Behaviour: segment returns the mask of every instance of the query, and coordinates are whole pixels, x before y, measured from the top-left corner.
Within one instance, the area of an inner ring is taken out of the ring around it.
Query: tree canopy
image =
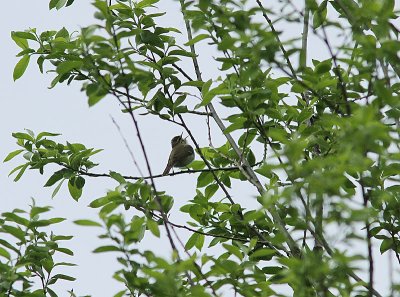
[[[23,76],[28,64],[36,61],[39,71],[53,76],[50,89],[62,84],[79,84],[86,95],[90,107],[110,99],[121,107],[121,113],[130,119],[131,137],[136,137],[141,145],[130,151],[134,158],[143,158],[146,168],[135,168],[136,176],[111,170],[106,173],[98,172],[93,157],[101,149],[89,148],[83,143],[59,143],[54,132],[16,131],[13,135],[19,148],[8,155],[4,161],[20,162],[11,173],[17,182],[27,170],[52,172],[44,186],[54,188],[53,197],[64,186],[78,203],[86,184],[99,177],[113,179],[117,186],[102,197],[92,198],[89,207],[98,209],[99,218],[95,221],[85,218],[75,221],[77,225],[95,228],[99,233],[99,245],[93,253],[113,252],[120,266],[113,276],[119,283],[115,296],[400,296],[400,282],[394,281],[395,271],[384,272],[391,276],[389,292],[376,289],[383,273],[374,269],[384,253],[390,253],[394,268],[400,264],[400,199],[399,82],[400,68],[397,17],[394,0],[316,0],[294,1],[229,0],[169,1],[180,6],[180,10],[168,16],[156,6],[159,0],[93,0],[96,23],[77,31],[67,28],[38,32],[35,28],[12,32],[11,36],[20,50],[13,75],[14,81]],[[52,287],[55,283],[74,280],[74,276],[52,273],[57,266],[73,266],[68,262],[56,262],[57,253],[74,254],[62,244],[72,237],[51,233],[51,226],[66,219],[55,217],[43,220],[42,215],[51,209],[35,200],[29,209],[3,212],[0,219],[0,232],[14,240],[0,239],[0,293],[5,296],[59,296]],[[157,183],[164,176],[153,169],[139,123],[143,117],[155,117],[180,128],[194,148],[197,158],[188,167],[169,173],[171,181],[184,174],[198,180],[196,187],[181,209],[174,207],[174,198]],[[163,237],[171,252],[169,257],[160,256],[156,250],[141,250],[141,242],[145,236]],[[211,51],[217,70],[210,79],[204,79],[202,72],[208,65],[200,62],[201,51]],[[249,184],[257,193],[258,207],[250,207],[236,197],[255,198],[236,187],[240,183]],[[62,9],[73,4],[74,0],[50,0],[49,9]],[[201,121],[209,127],[200,135],[192,129],[195,121]],[[159,25],[177,17],[182,19],[182,27]],[[198,139],[206,134],[209,140],[209,146],[201,146]],[[178,224],[172,219],[178,216],[186,217],[187,224]],[[93,281],[84,293],[69,291],[70,296],[89,294]],[[225,138],[222,146],[213,145],[214,137]],[[380,254],[374,253],[374,247],[378,247]]]

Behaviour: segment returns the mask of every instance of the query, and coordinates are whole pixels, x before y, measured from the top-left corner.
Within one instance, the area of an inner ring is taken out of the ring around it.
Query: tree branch
[[[238,164],[240,170],[246,177],[257,189],[262,196],[265,192],[265,191],[262,185],[248,163],[246,159],[242,157],[242,153],[236,143],[232,137],[229,133],[225,133],[226,128],[221,119],[218,115],[212,103],[208,103],[208,107],[214,120],[220,129],[224,134],[230,144],[232,148],[238,156],[239,160],[243,160],[243,164]],[[276,206],[272,204],[269,208],[269,210],[280,231],[284,234],[292,254],[296,256],[300,256],[300,251],[296,243],[292,237],[287,230],[286,227],[277,211]],[[190,49],[193,54],[192,59],[197,79],[197,80],[202,81],[201,73],[199,65],[196,56],[195,46],[191,43]],[[189,40],[193,39],[190,25],[185,12],[184,5],[184,1],[180,0],[181,8],[184,19]]]

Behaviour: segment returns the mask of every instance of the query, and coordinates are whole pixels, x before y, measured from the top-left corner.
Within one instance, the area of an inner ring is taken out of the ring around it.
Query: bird
[[[193,147],[187,143],[186,138],[182,138],[182,134],[172,138],[171,143],[172,149],[168,161],[167,165],[162,175],[167,175],[173,167],[184,167],[190,164],[194,160],[195,156]]]

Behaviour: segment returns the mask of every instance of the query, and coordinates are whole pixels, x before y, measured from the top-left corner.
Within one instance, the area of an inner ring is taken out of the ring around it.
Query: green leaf
[[[208,199],[210,199],[216,192],[219,188],[220,187],[216,184],[212,184],[208,186],[207,187],[205,190],[205,197]]]
[[[26,219],[17,215],[17,214],[11,212],[7,212],[2,214],[4,218],[8,221],[11,221],[16,223],[20,225],[27,226],[29,225],[29,220]]]
[[[398,163],[393,163],[388,165],[383,168],[383,176],[387,177],[388,176],[398,175],[400,172],[400,164]]]
[[[192,86],[200,88],[202,88],[205,83],[202,81],[190,81],[183,83],[182,86]]]
[[[34,140],[34,138],[30,135],[27,133],[18,132],[16,133],[12,133],[12,135],[14,138],[27,140],[33,142]]]
[[[199,34],[199,35],[195,37],[183,45],[188,46],[190,46],[196,44],[198,42],[207,38],[209,38],[209,35],[207,34]]]
[[[10,172],[8,175],[8,178],[10,176],[15,172],[24,166],[25,166],[25,164],[21,164],[23,165],[20,165],[16,167],[12,170]]]
[[[203,98],[202,102],[201,102],[200,106],[205,106],[209,104],[216,95],[216,93],[211,91],[207,93],[206,94]]]
[[[72,4],[73,2],[73,0],[68,0],[68,3],[67,0],[51,0],[49,4],[49,8],[50,10],[54,8],[56,8],[58,10],[65,6],[65,5],[68,6]]]
[[[223,243],[222,245],[229,253],[235,255],[241,262],[243,259],[243,254],[241,250],[236,246]]]
[[[33,131],[29,129],[25,129],[32,138],[33,140],[35,137],[35,135]]]
[[[89,204],[90,207],[93,208],[98,208],[103,206],[109,203],[110,201],[108,194],[106,196],[96,199]],[[116,193],[120,194],[118,192],[114,192]]]
[[[297,119],[298,122],[300,123],[309,119],[312,117],[313,113],[312,111],[305,109],[303,110],[302,110]]]
[[[126,295],[127,294],[127,290],[125,289],[121,291],[120,291],[113,296],[114,297],[122,297]]]
[[[257,134],[256,130],[250,130],[247,132],[243,133],[241,137],[239,139],[238,143],[240,147],[244,147],[249,146],[254,139],[257,135]]]
[[[159,238],[160,237],[160,233],[159,226],[154,220],[150,219],[148,219],[146,223],[147,228],[151,231],[153,235]]]
[[[40,34],[40,39],[43,41],[47,41],[51,40],[54,35],[56,35],[57,31],[50,30],[52,31],[45,31]]]
[[[282,271],[282,267],[276,266],[271,266],[269,267],[263,267],[262,270],[264,274],[276,275],[277,274]]]
[[[272,139],[282,143],[287,143],[289,139],[289,136],[287,132],[282,128],[275,127],[269,129],[268,134]]]
[[[29,165],[29,163],[26,163],[26,164],[19,166],[16,168],[20,167],[20,169],[17,175],[14,179],[14,182],[18,181],[22,176]]]
[[[210,103],[213,98],[217,95],[227,94],[230,92],[229,91],[226,87],[225,83],[222,83],[216,87],[212,89],[209,89],[211,85],[212,84],[208,82],[206,82],[202,89],[202,101],[200,105],[201,106],[205,106]]]
[[[174,55],[190,57],[196,57],[196,55],[188,51],[182,50],[173,50],[168,53],[170,55]]]
[[[42,55],[38,57],[37,62],[40,72],[43,73],[43,64],[45,59],[43,55]]]
[[[60,183],[57,185],[52,194],[52,198],[54,198],[60,189],[63,183],[66,179],[62,179]]]
[[[265,248],[262,248],[257,250],[249,256],[250,260],[258,261],[261,260],[270,260],[276,253],[274,250]]]
[[[330,59],[323,61],[316,65],[315,72],[318,74],[322,74],[326,73],[330,71],[332,66],[332,60]]]
[[[238,118],[236,122],[230,125],[223,131],[225,133],[223,134],[228,134],[236,130],[243,129],[244,127],[244,123],[245,123],[247,119],[243,118]]]
[[[48,187],[53,185],[60,180],[64,178],[64,173],[69,170],[65,168],[55,172],[48,180],[45,184],[44,187]]]
[[[55,241],[67,240],[71,240],[73,237],[74,236],[60,235],[56,235],[55,237],[54,235],[52,239]]]
[[[226,239],[221,239],[223,238],[215,237],[217,238],[213,238],[208,246],[208,247],[212,247],[220,243],[221,242],[226,241]]]
[[[190,163],[189,167],[193,169],[194,170],[200,170],[204,168],[205,166],[205,164],[203,160],[195,160],[191,163]]]
[[[60,223],[65,221],[67,219],[63,218],[50,218],[52,219],[38,221],[36,222],[41,222],[36,225],[38,226],[47,226]]]
[[[68,267],[78,266],[77,264],[66,262],[60,262],[55,264],[54,263],[54,267],[61,266],[70,266]]]
[[[212,84],[212,80],[211,79],[209,80],[208,81],[203,83],[201,91],[202,95],[202,97],[206,97],[205,96],[209,91],[210,88]]]
[[[0,256],[2,256],[7,259],[10,260],[11,258],[11,256],[9,252],[5,249],[1,247],[0,248]]]
[[[60,0],[50,0],[49,5],[49,10],[50,10],[56,7],[58,3]]]
[[[126,181],[124,177],[119,173],[118,172],[110,171],[109,173],[111,177],[112,178],[118,182],[118,183],[122,184],[126,183]]]
[[[8,233],[8,234],[12,235],[21,241],[21,242],[25,242],[25,232],[19,228],[12,226],[6,225],[2,225],[2,229]]]
[[[50,89],[54,88],[57,84],[57,82],[58,84],[60,80],[62,76],[63,75],[57,75],[51,82],[49,87],[47,88]]]
[[[12,152],[9,153],[3,161],[4,162],[10,161],[12,159],[16,156],[20,154],[20,153],[24,151],[23,149],[19,150],[16,150]]]
[[[178,106],[184,102],[187,96],[185,95],[187,94],[185,94],[180,96],[175,100],[174,104],[174,108],[178,107]]]
[[[74,255],[73,251],[70,251],[72,250],[66,248],[62,248],[58,247],[57,249],[56,247],[56,250],[62,253],[72,256]]]
[[[88,99],[88,103],[89,107],[91,107],[98,103],[99,102],[107,95],[105,94],[91,94]]]
[[[36,41],[37,40],[35,35],[29,32],[12,32],[12,34],[16,37],[24,39],[28,39]]]
[[[55,38],[56,38],[60,37],[68,40],[69,38],[69,34],[68,30],[64,27],[60,30],[59,30],[55,36]]]
[[[14,69],[13,76],[14,81],[15,81],[21,77],[23,75],[26,70],[30,60],[30,56],[29,55],[25,55],[19,60]]]
[[[69,281],[73,281],[77,280],[73,277],[67,275],[61,274],[57,274],[55,275],[50,279],[61,279]]]
[[[313,25],[314,29],[316,29],[324,23],[326,19],[327,13],[327,7],[326,9],[327,4],[327,0],[324,0],[318,8],[313,17]]]
[[[202,234],[197,234],[199,235],[196,241],[195,245],[198,250],[201,251],[202,248],[204,244],[205,238],[206,237]]]
[[[81,220],[75,220],[74,223],[81,226],[90,226],[101,227],[103,226],[99,223],[91,220],[83,219]]]
[[[39,207],[35,206],[34,208],[33,206],[30,212],[30,217],[31,219],[36,217],[37,216],[42,213],[48,212],[51,208],[49,207]]]
[[[71,178],[68,183],[68,188],[71,195],[74,200],[78,201],[82,194],[82,188],[78,188],[78,187],[71,183]]]
[[[381,244],[380,249],[381,254],[385,253],[388,250],[392,248],[393,244],[393,240],[391,238],[387,238],[383,240]]]
[[[156,47],[162,47],[163,43],[159,35],[148,30],[142,30],[140,34],[141,40],[144,43],[155,47],[151,50],[154,52],[158,51]],[[160,53],[161,57],[163,54],[161,51]]]
[[[199,237],[199,234],[197,233],[193,233],[195,234],[192,234],[190,238],[188,240],[185,245],[185,249],[188,250],[189,250],[194,247]]]
[[[145,8],[151,6],[156,3],[160,1],[158,0],[143,0],[141,1],[134,6],[140,8]]]
[[[30,227],[35,227],[33,228],[39,227],[43,227],[59,223],[65,221],[65,218],[52,218],[47,220],[43,220],[31,221],[30,223]]]
[[[0,245],[2,245],[6,247],[11,250],[12,250],[17,253],[19,253],[19,250],[10,243],[8,241],[1,239],[0,240]]]
[[[202,172],[199,176],[197,182],[197,187],[199,188],[204,187],[211,183],[214,179],[214,178],[211,172]]]
[[[77,188],[79,189],[83,189],[83,188],[85,184],[85,179],[81,176],[77,176],[74,183]]]
[[[44,137],[49,136],[57,136],[62,135],[58,133],[42,132],[41,133],[40,132],[36,138],[36,141],[38,141]]]
[[[83,63],[82,61],[74,61],[68,60],[70,61],[65,61],[59,64],[56,69],[57,73],[62,75],[74,69],[79,69],[82,67]]]
[[[110,245],[106,245],[108,246],[102,246],[97,248],[92,252],[95,253],[112,252],[121,252],[121,249],[118,247]]]
[[[18,46],[23,49],[27,49],[29,48],[28,41],[26,39],[28,38],[23,37],[17,33],[21,33],[23,32],[18,32],[12,31],[11,33],[11,37],[17,45]]]

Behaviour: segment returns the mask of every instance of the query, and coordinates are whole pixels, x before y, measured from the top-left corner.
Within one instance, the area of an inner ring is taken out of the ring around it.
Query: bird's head
[[[186,144],[186,138],[183,138],[182,133],[181,135],[173,137],[171,141],[171,144],[172,148],[179,144]]]

